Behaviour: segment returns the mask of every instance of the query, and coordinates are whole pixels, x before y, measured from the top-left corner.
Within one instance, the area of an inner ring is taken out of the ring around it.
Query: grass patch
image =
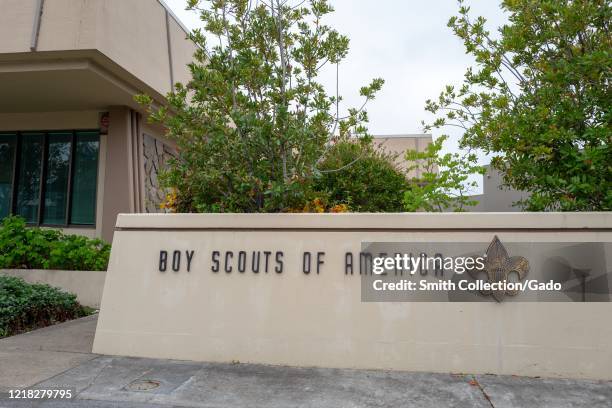
[[[83,306],[77,302],[76,296],[45,284],[31,284],[18,277],[0,276],[0,338],[5,337],[88,315],[93,313],[94,309]]]

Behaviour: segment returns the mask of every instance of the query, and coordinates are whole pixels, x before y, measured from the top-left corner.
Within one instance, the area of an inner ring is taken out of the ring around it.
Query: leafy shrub
[[[28,284],[21,278],[6,276],[0,276],[0,338],[25,331],[84,316],[90,313],[90,309],[82,306],[76,301],[76,295],[62,291],[45,284]]]
[[[0,227],[0,268],[33,269],[95,270],[106,270],[111,246],[98,239],[92,239],[75,235],[66,235],[59,231],[34,227],[27,227],[23,218],[11,216],[4,219]]]
[[[338,111],[342,98],[322,84],[321,68],[325,65],[336,65],[344,60],[349,50],[349,39],[324,22],[334,9],[328,0],[304,1],[290,6],[287,1],[249,2],[242,0],[189,0],[188,8],[198,12],[204,29],[195,31],[188,37],[198,45],[193,62],[189,64],[190,78],[185,84],[177,83],[167,96],[168,106],[158,108],[150,96],[140,95],[135,99],[148,108],[150,120],[165,126],[168,138],[176,142],[180,160],[170,160],[167,177],[162,178],[162,185],[177,191],[175,206],[165,206],[180,212],[283,212],[296,208],[303,208],[312,199],[311,182],[327,144],[337,136],[365,135],[368,116],[364,108],[385,83],[379,77],[358,90],[363,100],[360,108],[348,108],[346,116],[339,117]],[[223,45],[218,46],[208,40],[209,36],[217,37]]]
[[[469,179],[471,175],[477,174],[484,175],[485,168],[477,164],[477,156],[471,152],[461,154],[457,153],[442,153],[444,143],[448,136],[440,136],[423,151],[409,150],[405,153],[405,159],[410,164],[407,169],[409,171],[418,170],[418,176],[410,179],[408,189],[404,195],[404,202],[405,210],[411,212],[425,211],[430,212],[443,212],[447,211],[460,212],[466,211],[469,207],[478,204],[471,195],[478,186],[477,182]]]
[[[518,205],[528,211],[612,211],[612,63],[610,25],[612,18],[612,2],[607,0],[557,1],[512,0],[498,2],[507,18],[505,24],[490,31],[487,19],[473,14],[466,1],[458,0],[459,13],[448,20],[448,26],[464,45],[466,53],[473,57],[474,65],[467,68],[462,84],[457,87],[447,85],[439,95],[426,103],[426,110],[437,116],[433,122],[425,126],[425,130],[447,126],[463,128],[460,144],[471,151],[481,150],[492,157],[490,165],[502,173],[504,186],[530,193]]]
[[[322,174],[315,182],[315,190],[326,194],[329,207],[345,204],[351,212],[399,212],[403,211],[402,199],[407,187],[406,175],[393,164],[394,157],[384,152],[378,151],[370,144],[365,144],[349,142],[339,142],[331,148],[321,166]]]

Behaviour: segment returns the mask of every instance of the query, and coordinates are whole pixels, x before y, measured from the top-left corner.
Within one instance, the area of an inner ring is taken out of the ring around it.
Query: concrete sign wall
[[[525,293],[489,292],[478,302],[451,302],[443,295],[436,302],[388,301],[362,301],[363,275],[369,273],[362,265],[364,243],[415,243],[428,244],[460,242],[494,255],[487,264],[490,270],[511,272],[524,281],[530,272],[529,259],[514,252],[512,244],[537,243],[602,243],[600,267],[612,272],[612,213],[567,214],[496,213],[470,214],[326,214],[119,215],[93,350],[105,354],[206,361],[234,361],[286,365],[506,374],[612,379],[612,307],[608,293],[600,293],[591,304],[579,296],[572,302],[527,302]],[[498,259],[506,259],[502,269],[495,266]]]

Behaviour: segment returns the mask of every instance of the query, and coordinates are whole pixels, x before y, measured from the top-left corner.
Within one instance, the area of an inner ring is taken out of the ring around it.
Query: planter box
[[[0,269],[0,274],[5,275],[19,277],[30,283],[43,283],[73,293],[77,295],[77,300],[83,305],[99,309],[105,281],[106,271],[82,271],[60,270],[19,269]]]

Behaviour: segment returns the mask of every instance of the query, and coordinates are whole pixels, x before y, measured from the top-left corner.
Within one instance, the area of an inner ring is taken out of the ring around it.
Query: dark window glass
[[[71,155],[71,147],[72,133],[49,133],[46,158],[44,201],[44,210],[42,223],[49,225],[61,225],[66,224],[66,213],[69,175]]]
[[[24,218],[29,223],[38,223],[38,212],[39,208],[42,155],[44,139],[42,133],[25,133],[21,135],[21,147],[19,176],[16,213]]]
[[[9,215],[11,211],[12,193],[13,173],[16,143],[16,134],[0,134],[0,219],[1,219]]]
[[[0,220],[13,212],[24,218],[29,223],[55,226],[66,225],[95,225],[98,162],[100,139],[98,131],[53,131],[49,132],[0,132]]]
[[[91,225],[95,224],[96,191],[97,181],[99,142],[99,137],[98,132],[77,132],[76,139],[75,155],[72,187],[71,224],[78,224]]]

